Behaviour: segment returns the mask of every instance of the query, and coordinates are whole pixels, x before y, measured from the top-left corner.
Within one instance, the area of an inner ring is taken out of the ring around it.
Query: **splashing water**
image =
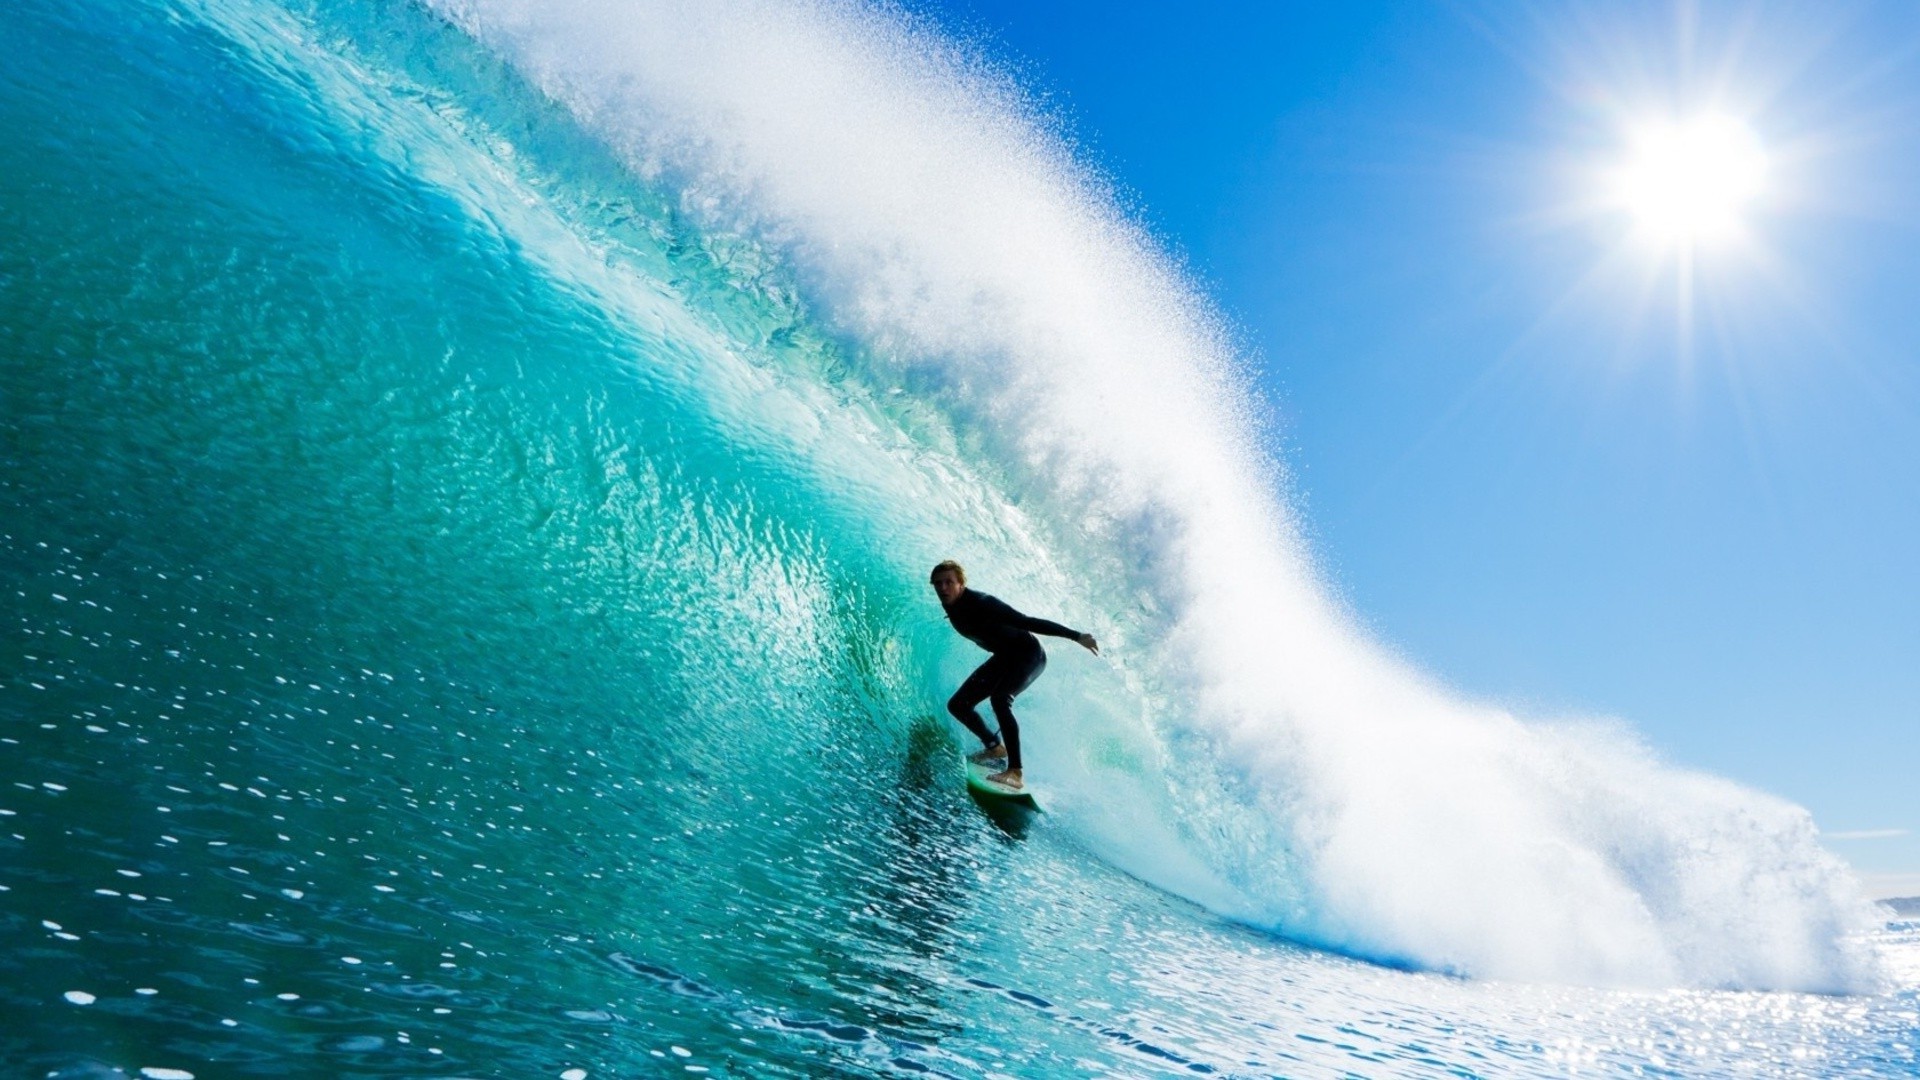
[[[1213,312],[1003,74],[906,15],[847,4],[32,3],[0,68],[0,300],[5,352],[4,580],[19,613],[4,659],[0,995],[12,1015],[0,1058],[60,1074],[268,1071],[288,1057],[337,1073],[633,1071],[662,1064],[772,1074],[1122,1070],[1559,1072],[1574,1067],[1897,1071],[1912,1064],[1912,928],[1877,923],[1800,808],[1663,763],[1618,725],[1532,723],[1450,693],[1363,637],[1316,576],[1232,350]],[[963,799],[941,701],[971,663],[924,589],[926,567],[956,556],[986,589],[1100,635],[1110,660],[1061,655],[1024,701],[1029,756],[1051,814],[1012,846]],[[1687,987],[1652,995],[1578,987]]]
[[[1170,868],[1164,850],[1134,851],[1135,822],[1087,825],[1109,857],[1139,874],[1247,919],[1364,954],[1474,973],[1591,982],[1841,987],[1860,984],[1862,963],[1840,941],[1862,919],[1852,884],[1799,810],[1749,791],[1665,768],[1623,734],[1524,726],[1496,710],[1459,703],[1362,639],[1317,582],[1266,465],[1243,390],[1211,312],[993,72],[906,20],[840,5],[537,5],[450,0],[442,7],[646,175],[671,179],[707,227],[756,236],[791,256],[838,331],[867,344],[865,378],[931,399],[1009,475],[1014,501],[1041,522],[1054,573],[1043,593],[1113,625],[1138,687],[1115,688],[1074,742],[1131,726],[1173,758],[1155,802],[1174,803],[1173,791],[1231,787],[1233,795],[1166,809],[1209,873]],[[1081,761],[1087,798],[1112,781]]]

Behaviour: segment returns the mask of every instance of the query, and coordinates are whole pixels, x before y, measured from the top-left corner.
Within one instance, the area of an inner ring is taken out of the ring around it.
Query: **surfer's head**
[[[930,582],[943,605],[949,605],[965,591],[965,573],[960,564],[952,560],[945,560],[935,566],[930,575]]]

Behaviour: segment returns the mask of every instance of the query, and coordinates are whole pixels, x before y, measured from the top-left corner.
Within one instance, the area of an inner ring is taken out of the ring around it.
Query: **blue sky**
[[[1905,4],[1495,5],[1285,3],[1146,6],[956,0],[932,14],[1021,75],[1238,325],[1277,417],[1276,435],[1322,565],[1375,635],[1468,695],[1502,701],[1535,716],[1611,714],[1631,721],[1663,755],[1800,801],[1879,894],[1920,894],[1920,203],[1920,7]],[[1635,214],[1603,198],[1636,129],[1705,112],[1733,118],[1760,142],[1768,169],[1735,241],[1700,241],[1686,272],[1677,245],[1637,240]]]

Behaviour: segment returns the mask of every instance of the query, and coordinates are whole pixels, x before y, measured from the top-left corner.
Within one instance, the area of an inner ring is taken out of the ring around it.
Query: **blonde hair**
[[[944,572],[952,572],[960,584],[966,585],[966,575],[964,569],[956,560],[944,560],[936,565],[932,570],[929,577],[930,582]]]

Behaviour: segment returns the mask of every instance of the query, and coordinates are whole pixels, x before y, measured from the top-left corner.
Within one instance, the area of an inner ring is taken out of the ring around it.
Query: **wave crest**
[[[1606,983],[1853,989],[1873,979],[1872,959],[1854,937],[1870,916],[1848,871],[1820,846],[1805,811],[1759,792],[1663,764],[1619,726],[1527,724],[1499,709],[1463,701],[1365,638],[1320,579],[1282,495],[1283,472],[1264,451],[1258,411],[1215,312],[1005,76],[906,15],[851,4],[526,2],[522,0],[434,0],[440,12],[508,61],[646,177],[680,190],[682,207],[709,229],[750,237],[787,260],[824,323],[850,340],[871,386],[934,405],[958,434],[953,452],[1005,487],[993,504],[1021,521],[958,529],[966,499],[941,519],[954,541],[1029,529],[1038,566],[1017,577],[1024,597],[1092,626],[1119,648],[1113,670],[1074,682],[1072,716],[1033,740],[1059,761],[1066,814],[1107,859],[1228,915],[1368,957],[1484,976]],[[914,536],[915,553],[941,540],[937,524]]]

